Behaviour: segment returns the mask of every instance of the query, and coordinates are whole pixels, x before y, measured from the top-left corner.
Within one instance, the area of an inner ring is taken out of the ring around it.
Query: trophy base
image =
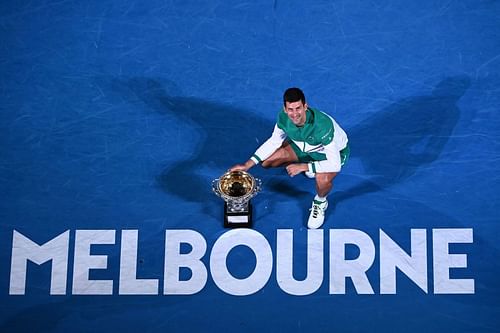
[[[248,201],[247,210],[239,212],[232,212],[228,211],[228,206],[226,202],[224,205],[224,228],[250,228],[252,225],[252,205]]]

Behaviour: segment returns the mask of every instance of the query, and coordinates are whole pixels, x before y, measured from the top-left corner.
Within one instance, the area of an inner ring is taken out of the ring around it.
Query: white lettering
[[[204,256],[207,248],[206,242],[203,236],[194,230],[166,230],[165,258],[164,273],[164,295],[187,295],[194,294],[202,290],[206,283],[207,279],[207,271],[205,266],[200,259]],[[192,274],[190,280],[180,280],[180,267],[189,268]],[[181,243],[190,245],[192,249],[188,254],[181,254]]]
[[[399,269],[422,289],[426,293],[428,292],[427,283],[427,250],[426,229],[411,229],[411,257],[395,242],[383,231],[380,228],[380,294],[396,294],[396,268]]]
[[[307,275],[305,279],[301,281],[295,280],[293,276],[293,230],[277,230],[277,265],[276,270],[278,284],[282,290],[289,294],[300,296],[312,294],[319,289],[323,281],[323,230],[307,230]]]
[[[137,259],[138,237],[138,230],[122,230],[121,241],[120,269],[119,286],[119,294],[126,295],[154,295],[158,294],[158,279],[137,279]]]
[[[38,245],[14,229],[13,237],[9,294],[14,295],[24,295],[25,293],[27,266],[27,259],[39,265],[52,260],[51,280],[50,295],[66,295],[68,260],[69,238],[69,230],[42,245]]]
[[[374,292],[367,277],[366,272],[374,262],[375,254],[375,248],[372,240],[367,234],[359,230],[351,229],[345,229],[341,230],[330,230],[330,294],[345,294],[346,288],[346,278],[350,277],[358,294],[373,294]],[[345,244],[352,244],[358,246],[360,253],[357,259],[345,260]]]
[[[78,295],[113,295],[113,280],[89,280],[89,274],[91,269],[107,269],[107,255],[91,255],[91,245],[96,244],[115,244],[115,230],[76,230],[73,277],[73,294]]]
[[[213,280],[220,289],[229,294],[239,296],[250,295],[260,290],[268,281],[272,271],[273,261],[272,251],[268,242],[264,236],[256,231],[249,229],[235,229],[225,233],[218,238],[212,249],[210,260],[210,267]],[[249,247],[254,253],[256,257],[256,267],[249,277],[242,279],[235,278],[229,271],[227,266],[226,259],[230,251],[235,247],[242,245]]]
[[[209,271],[216,286],[222,291],[231,295],[244,296],[253,294],[261,290],[268,282],[273,270],[273,250],[264,235],[252,229],[234,229],[223,233],[215,240],[209,258],[204,258],[207,251],[207,242],[202,234],[193,230],[165,230],[163,292],[159,291],[159,278],[139,279],[138,272],[138,230],[122,230],[120,248],[113,247],[113,251],[120,251],[119,272],[108,270],[108,255],[90,254],[95,251],[92,245],[115,245],[116,230],[76,230],[74,238],[70,237],[69,230],[40,245],[15,230],[13,231],[9,295],[25,295],[28,276],[28,260],[38,266],[48,262],[51,266],[50,295],[65,295],[67,291],[67,280],[72,278],[72,295],[111,295],[117,291],[121,295],[190,295],[200,292],[206,285]],[[352,229],[329,229],[329,249],[325,249],[324,230],[307,230],[307,242],[302,241],[305,234],[294,236],[294,229],[280,229],[276,230],[276,282],[283,292],[297,296],[309,295],[318,291],[323,283],[325,269],[329,272],[329,294],[345,294],[349,278],[357,294],[374,294],[368,277],[378,273],[380,294],[397,294],[398,271],[403,274],[427,294],[431,282],[434,294],[475,294],[475,282],[474,278],[463,278],[463,269],[467,267],[467,255],[457,250],[450,250],[450,244],[464,244],[473,243],[473,229],[432,229],[432,256],[426,251],[430,245],[426,229],[411,229],[408,252],[379,228],[379,271],[368,274],[374,263],[376,252],[373,240],[364,231]],[[251,259],[240,264],[250,266],[251,270],[243,279],[237,274],[232,257],[227,258],[236,247],[246,247],[255,257],[255,267]],[[73,238],[74,244],[73,277],[68,276],[69,243]],[[110,279],[94,277],[94,270],[107,270],[102,273],[117,275]],[[457,269],[461,269],[462,275],[451,278]],[[429,281],[429,265],[432,265],[432,281]],[[325,264],[325,253],[330,257]],[[298,271],[302,275],[296,280]],[[208,260],[210,269],[205,265]],[[115,281],[119,284],[114,288]]]
[[[433,260],[434,282],[434,294],[474,294],[475,290],[475,283],[474,279],[450,279],[449,272],[449,268],[467,268],[467,258],[466,254],[449,254],[449,243],[473,243],[473,229],[433,229]]]

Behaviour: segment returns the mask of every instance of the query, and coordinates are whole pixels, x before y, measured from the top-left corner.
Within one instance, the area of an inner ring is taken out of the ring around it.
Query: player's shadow
[[[258,146],[262,142],[271,134],[275,122],[258,117],[250,110],[202,99],[177,96],[178,92],[174,84],[168,81],[150,78],[133,78],[125,80],[115,80],[112,87],[125,95],[132,93],[147,105],[149,109],[171,118],[173,123],[169,129],[171,137],[177,137],[177,146],[175,151],[183,153],[177,157],[172,155],[173,162],[169,162],[161,174],[157,178],[157,182],[164,191],[191,202],[205,203],[208,201],[221,200],[211,193],[211,179],[214,175],[207,175],[207,168],[219,172],[215,177],[222,175],[230,166],[246,161]],[[273,176],[284,174],[284,171],[265,171],[264,192],[258,196],[266,199],[268,195],[283,195],[296,198],[298,200],[303,191],[292,184],[284,186],[280,178]],[[256,168],[251,171],[258,175],[264,172],[260,168]],[[169,155],[169,147],[165,147],[165,153]],[[184,146],[190,149],[183,150],[178,148]],[[185,129],[186,123],[190,129]],[[185,128],[181,132],[178,128]],[[274,189],[281,192],[274,193]]]
[[[208,167],[222,173],[232,165],[246,160],[260,143],[270,135],[274,122],[255,115],[252,111],[203,99],[176,96],[175,86],[168,81],[150,78],[133,78],[114,82],[114,89],[126,94],[131,92],[152,110],[172,118],[172,127],[168,130],[177,132],[178,122],[188,124],[191,130],[178,131],[177,140],[178,147],[191,147],[178,158],[174,157],[157,178],[158,185],[165,191],[188,201],[201,203],[218,200],[211,192],[210,177],[203,169]],[[438,158],[458,121],[461,112],[456,104],[470,86],[470,78],[466,76],[449,77],[439,83],[430,95],[406,98],[388,106],[353,128],[347,128],[353,158],[360,158],[365,170],[366,178],[359,184],[335,194],[335,203],[387,188],[404,181],[415,173],[417,169],[434,161]],[[310,196],[307,180],[290,181],[283,170],[265,171],[264,186],[266,190],[260,195],[264,200],[269,195],[290,197],[301,203],[305,196]],[[263,172],[257,167],[252,172],[258,175]],[[165,154],[170,154],[167,146]]]
[[[369,193],[386,189],[394,184],[403,182],[415,173],[418,169],[431,163],[438,159],[451,135],[460,117],[460,110],[456,104],[470,86],[470,78],[466,76],[456,76],[445,79],[438,84],[430,95],[406,98],[392,104],[365,120],[358,126],[348,130],[349,140],[353,158],[360,158],[367,177],[364,181],[353,187],[335,194],[336,203]]]

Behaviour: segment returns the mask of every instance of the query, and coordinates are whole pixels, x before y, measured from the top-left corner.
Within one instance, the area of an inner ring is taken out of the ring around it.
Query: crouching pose
[[[263,167],[276,167],[285,166],[288,173],[291,177],[303,172],[310,178],[315,178],[316,184],[316,195],[313,200],[311,211],[308,221],[308,228],[318,228],[322,226],[325,212],[328,206],[327,196],[333,187],[333,181],[349,157],[348,139],[346,134],[333,118],[325,113],[308,106],[303,92],[298,88],[290,88],[285,91],[283,99],[284,105],[283,110],[279,112],[277,122],[271,137],[258,148],[250,159],[243,164],[238,164],[229,169],[233,171],[240,170],[247,171],[255,165],[261,163]]]

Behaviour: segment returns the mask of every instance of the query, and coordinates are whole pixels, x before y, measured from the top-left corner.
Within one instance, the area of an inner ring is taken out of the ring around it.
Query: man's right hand
[[[238,164],[233,166],[228,170],[231,171],[247,171],[256,164],[251,160],[249,160],[243,164]]]
[[[238,164],[233,166],[228,170],[232,172],[233,171],[247,171],[247,167],[246,169],[245,165],[241,164]]]

